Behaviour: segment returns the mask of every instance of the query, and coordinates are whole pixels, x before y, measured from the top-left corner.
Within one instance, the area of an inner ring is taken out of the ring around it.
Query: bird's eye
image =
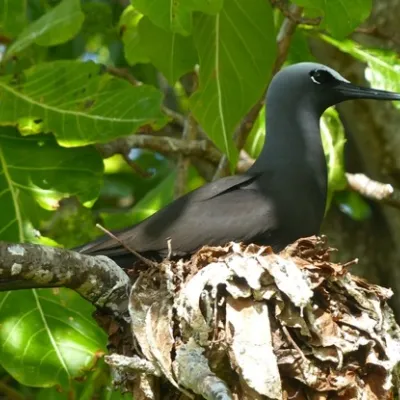
[[[329,82],[335,81],[335,79],[329,72],[325,70],[320,69],[318,70],[314,70],[310,72],[310,76],[312,81],[317,84],[323,84]]]

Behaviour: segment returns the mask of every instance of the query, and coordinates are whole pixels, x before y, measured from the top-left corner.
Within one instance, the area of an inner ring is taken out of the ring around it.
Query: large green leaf
[[[40,18],[31,24],[19,35],[17,39],[9,48],[7,54],[8,56],[20,52],[33,43],[43,46],[54,46],[65,42],[73,38],[80,30],[84,19],[84,15],[81,10],[80,4],[80,0],[64,0]]]
[[[27,24],[27,7],[26,0],[2,0],[0,3],[0,33],[5,36],[12,38],[16,37],[20,32]]]
[[[321,130],[321,136],[328,167],[328,188],[327,209],[331,202],[334,192],[342,190],[347,187],[347,181],[345,176],[344,159],[344,146],[346,142],[344,129],[337,112],[334,108],[329,108],[323,115],[320,122]]]
[[[369,16],[372,8],[372,0],[353,0],[349,1],[343,0],[294,0],[294,3],[307,8],[318,9],[323,16],[322,27],[325,27],[334,37],[343,38],[349,34]]]
[[[187,0],[183,1],[169,0],[155,0],[151,1],[147,0],[131,0],[132,5],[143,14],[149,17],[152,22],[159,27],[165,30],[183,35],[189,35],[192,31],[192,27],[193,23],[192,18],[193,11],[201,11],[208,14],[215,14],[219,12],[223,4],[223,0]]]
[[[398,59],[398,54],[392,51],[386,50],[370,49],[366,48],[351,40],[338,41],[326,35],[321,35],[322,39],[336,47],[342,51],[349,54],[363,62],[367,63],[368,66],[365,73],[365,77],[370,83],[373,88],[391,91],[400,92],[400,67]],[[400,108],[400,102],[393,102],[396,108]]]
[[[152,23],[146,16],[140,22],[138,27],[139,35],[139,54],[145,53],[156,68],[160,70],[172,85],[185,73],[191,70],[197,62],[197,56],[192,37],[185,37],[179,34],[170,31],[166,32]],[[137,47],[132,51],[136,52]]]
[[[107,142],[114,138],[133,133],[141,126],[147,124],[161,124],[166,120],[161,111],[162,94],[153,87],[145,85],[134,87],[126,81],[104,73],[101,66],[91,62],[57,61],[38,65],[26,70],[20,77],[6,76],[0,79],[0,125],[17,125],[22,133],[27,134],[42,132],[53,132],[59,143],[65,146],[79,146],[99,142]]]
[[[0,293],[0,363],[13,377],[23,384],[38,387],[46,387],[56,385],[67,387],[72,379],[82,375],[94,364],[98,357],[100,352],[105,350],[106,340],[106,335],[90,317],[95,308],[74,292],[66,289],[48,290],[30,290]]]
[[[102,182],[103,164],[99,155],[95,149],[90,147],[75,149],[68,149],[58,146],[51,136],[37,136],[26,138],[21,137],[13,127],[1,127],[0,132],[0,210],[0,240],[24,242],[26,238],[24,234],[26,225],[29,220],[29,214],[33,213],[32,206],[26,199],[31,198],[46,208],[54,209],[62,197],[75,196],[88,205],[93,203],[99,194]]]
[[[248,0],[245,4],[238,0],[225,1],[224,6],[217,16],[199,15],[197,19],[194,34],[200,60],[200,78],[199,89],[191,98],[192,110],[194,115],[202,127],[220,149],[226,154],[232,165],[236,164],[237,152],[232,137],[233,132],[243,117],[260,98],[270,77],[275,57],[276,51],[272,11],[268,2],[263,0]]]

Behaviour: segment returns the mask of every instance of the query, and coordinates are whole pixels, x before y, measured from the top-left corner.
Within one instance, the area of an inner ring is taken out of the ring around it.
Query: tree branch
[[[365,175],[360,173],[354,174],[346,173],[346,176],[349,188],[372,200],[400,208],[400,191],[389,184],[386,184],[372,180]]]
[[[114,314],[124,314],[127,308],[128,296],[131,284],[129,278],[123,270],[110,259],[104,256],[90,256],[67,250],[32,244],[12,244],[0,241],[0,291],[37,288],[66,287],[74,290],[97,307],[110,309]]]
[[[181,155],[189,157],[198,157],[217,165],[221,157],[221,153],[209,141],[205,140],[188,141],[166,136],[160,136],[133,134],[129,136],[115,140],[106,144],[97,145],[98,150],[102,153],[103,157],[106,158],[118,153],[124,153],[132,148],[142,148],[154,151],[167,155]]]

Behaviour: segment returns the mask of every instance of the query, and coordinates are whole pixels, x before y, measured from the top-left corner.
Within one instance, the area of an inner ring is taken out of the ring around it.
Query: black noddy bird
[[[321,141],[319,120],[323,112],[329,107],[347,100],[358,99],[400,100],[400,94],[353,85],[334,70],[321,64],[307,62],[288,66],[275,75],[268,88],[266,99],[267,116],[266,121],[267,138],[261,153],[252,167],[243,175],[226,177],[207,184],[179,198],[140,223],[114,234],[128,247],[150,259],[162,259],[169,254],[173,257],[188,257],[204,245],[224,245],[231,241],[269,245],[276,251],[300,238],[318,234],[324,216],[327,193],[327,166]],[[132,266],[137,258],[115,239],[105,236],[76,250],[86,254],[108,256],[123,268]]]

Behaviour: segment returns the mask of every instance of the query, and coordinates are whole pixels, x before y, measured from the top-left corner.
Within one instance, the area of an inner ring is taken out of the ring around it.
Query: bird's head
[[[268,92],[269,101],[293,101],[297,103],[309,103],[321,113],[329,107],[347,100],[358,99],[395,100],[400,100],[400,94],[371,88],[354,85],[344,78],[337,72],[331,68],[321,64],[308,62],[304,62],[288,66],[277,73],[271,82]]]

